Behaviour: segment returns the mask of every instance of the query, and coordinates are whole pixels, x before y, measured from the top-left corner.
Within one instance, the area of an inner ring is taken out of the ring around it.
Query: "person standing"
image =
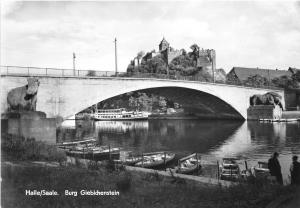
[[[282,185],[283,184],[283,180],[281,171],[281,167],[279,161],[278,162],[279,153],[275,152],[274,152],[272,156],[269,160],[268,163],[268,167],[271,175],[276,177],[277,182]]]
[[[290,168],[291,178],[291,185],[300,185],[300,163],[296,160],[298,160],[298,156],[293,156],[292,159],[292,163]]]

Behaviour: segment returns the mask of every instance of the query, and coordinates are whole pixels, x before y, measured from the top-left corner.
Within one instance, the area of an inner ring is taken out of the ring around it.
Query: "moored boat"
[[[68,149],[81,144],[85,144],[87,145],[94,144],[96,141],[96,139],[92,138],[90,139],[82,140],[78,140],[65,142],[61,142],[56,144],[57,147],[64,149]]]
[[[120,148],[111,148],[108,146],[91,146],[87,147],[83,145],[79,145],[69,150],[66,153],[68,156],[77,157],[85,159],[98,160],[118,159],[119,159],[120,153]]]
[[[116,163],[126,165],[133,166],[137,163],[141,161],[142,161],[142,156],[138,155],[132,155],[134,154],[130,151],[124,151],[120,152],[120,159],[116,160],[114,160]]]
[[[268,167],[268,163],[266,162],[258,161],[258,165],[254,167],[252,167],[252,174],[257,178],[263,178],[268,177],[270,176],[270,172]]]
[[[143,111],[126,111],[126,109],[125,108],[122,108],[118,109],[97,109],[95,113],[91,114],[91,117],[95,120],[100,120],[98,121],[105,120],[144,120],[149,118],[147,117],[151,114],[150,113]]]
[[[154,153],[149,153],[143,154],[142,159],[141,161],[136,163],[135,166],[147,168],[156,168],[161,167],[172,161],[175,157],[175,155],[174,153],[166,152],[152,152]]]
[[[237,159],[235,158],[223,158],[222,163],[222,165],[220,167],[220,179],[223,180],[227,180],[234,181],[238,179],[239,179],[240,175],[240,169],[237,163]]]
[[[195,153],[183,158],[182,158],[178,160],[178,166],[175,167],[175,171],[178,173],[186,174],[190,174],[193,173],[201,168],[200,161],[198,157],[197,153]]]

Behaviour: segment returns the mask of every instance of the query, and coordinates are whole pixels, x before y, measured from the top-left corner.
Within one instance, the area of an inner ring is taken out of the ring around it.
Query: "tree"
[[[286,76],[282,76],[278,78],[274,78],[272,81],[272,84],[277,87],[288,89],[293,88],[300,88],[300,71],[298,71],[295,73],[290,77]]]
[[[190,47],[190,49],[194,52],[198,52],[200,48],[197,44],[192,44]]]
[[[163,109],[167,106],[167,102],[165,98],[164,97],[160,96],[158,102],[159,107],[162,109]]]
[[[138,102],[136,98],[132,96],[131,95],[128,101],[128,105],[133,108],[136,109],[138,108]]]
[[[190,46],[190,49],[193,51],[190,53],[192,58],[195,63],[196,67],[197,65],[197,61],[199,57],[199,51],[200,47],[196,44],[194,44]]]
[[[167,73],[167,67],[165,61],[164,61],[162,56],[160,55],[154,57],[148,61],[147,61],[146,65],[147,63],[149,71],[148,73],[152,73],[165,74]]]
[[[252,76],[247,78],[247,80],[243,83],[247,86],[260,87],[269,86],[270,84],[270,83],[267,78],[266,78],[262,76],[257,74],[257,75]]]
[[[85,75],[88,76],[96,76],[96,71],[92,70],[88,70],[87,74]]]
[[[285,89],[289,88],[293,86],[293,81],[290,77],[286,76],[282,76],[280,77],[274,78],[271,82],[273,83],[271,84],[277,87],[284,88],[287,88]]]
[[[300,88],[300,72],[298,69],[297,72],[292,75],[293,85],[294,88]]]

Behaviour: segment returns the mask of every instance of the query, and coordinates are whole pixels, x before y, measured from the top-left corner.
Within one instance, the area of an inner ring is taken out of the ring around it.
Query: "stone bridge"
[[[284,92],[281,90],[274,90],[231,85],[193,81],[141,78],[107,77],[88,77],[84,76],[80,77],[70,76],[60,77],[62,76],[36,75],[40,82],[37,105],[37,110],[45,112],[48,117],[60,117],[67,118],[77,113],[86,108],[106,99],[126,93],[134,91],[145,90],[151,90],[156,93],[160,93],[165,96],[171,95],[171,99],[177,102],[181,103],[192,108],[205,109],[206,112],[210,112],[216,114],[234,114],[236,118],[247,119],[247,109],[249,106],[249,97],[255,94],[262,94],[271,91],[275,91],[284,97]],[[27,79],[29,75],[1,74],[1,114],[7,110],[7,94],[11,89],[22,86],[27,85]]]

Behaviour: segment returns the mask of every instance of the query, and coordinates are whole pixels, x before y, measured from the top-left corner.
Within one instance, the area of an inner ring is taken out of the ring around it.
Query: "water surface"
[[[131,150],[139,153],[157,151],[172,151],[176,153],[178,157],[183,157],[191,153],[195,152],[199,153],[204,161],[215,163],[223,157],[233,156],[240,159],[239,163],[244,169],[244,160],[247,160],[249,166],[257,165],[257,161],[267,161],[272,153],[276,151],[280,153],[279,161],[281,163],[284,180],[288,179],[291,157],[295,154],[300,156],[300,123],[270,123],[248,122],[224,121],[179,120],[160,120],[138,121],[77,121],[73,120],[64,122],[62,126],[57,132],[57,141],[62,141],[95,137],[100,144],[115,146],[121,147],[126,150]]]

